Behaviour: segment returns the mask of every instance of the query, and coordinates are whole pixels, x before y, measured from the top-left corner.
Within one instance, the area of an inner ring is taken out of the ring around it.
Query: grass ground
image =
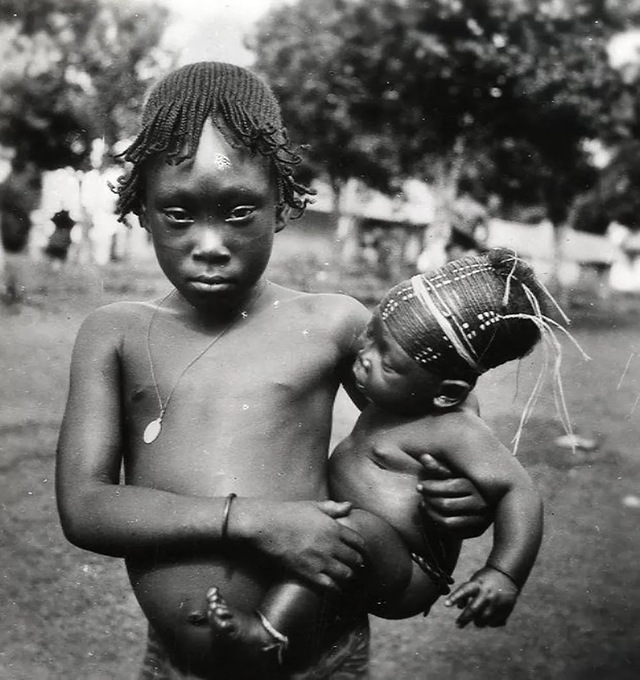
[[[397,622],[373,621],[373,679],[504,680],[636,680],[640,675],[640,549],[640,358],[640,300],[614,299],[605,305],[586,304],[575,311],[575,334],[593,360],[585,365],[567,343],[564,371],[568,405],[578,432],[599,439],[598,451],[574,456],[553,444],[558,433],[552,401],[543,397],[526,429],[520,455],[541,489],[547,508],[545,541],[539,562],[507,628],[497,630],[455,629],[454,613],[437,604],[429,617]],[[35,291],[18,315],[0,307],[0,359],[2,373],[0,399],[0,482],[2,549],[0,556],[3,625],[0,630],[0,677],[4,680],[105,680],[134,677],[144,637],[144,622],[129,588],[121,561],[77,550],[64,541],[56,516],[53,483],[55,443],[66,391],[71,344],[83,316],[97,305],[123,297],[146,297],[167,287],[148,265],[133,271],[121,266],[105,269],[99,277],[72,270],[46,282],[46,290]],[[514,366],[493,372],[478,389],[485,414],[505,442],[509,442],[538,366],[534,358],[523,362],[518,381]],[[460,579],[481,564],[490,544],[490,536],[468,542],[456,573]],[[354,412],[342,397],[336,407],[335,438],[347,432]],[[309,282],[309,274],[282,260],[273,276]],[[360,277],[353,284],[359,297],[374,299],[377,292]],[[320,261],[313,286],[332,286]],[[35,269],[32,274],[36,290],[48,277]]]

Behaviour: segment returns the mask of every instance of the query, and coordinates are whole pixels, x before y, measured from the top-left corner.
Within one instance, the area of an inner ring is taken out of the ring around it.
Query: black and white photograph
[[[0,13],[0,576],[3,622],[0,632],[0,680],[638,680],[640,671],[640,0],[1,0]]]

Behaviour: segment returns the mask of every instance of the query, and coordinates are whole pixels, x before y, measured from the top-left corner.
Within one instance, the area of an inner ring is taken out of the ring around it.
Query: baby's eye
[[[235,222],[239,222],[246,221],[253,217],[256,210],[256,206],[250,205],[244,206],[238,206],[231,210],[228,217],[227,216],[227,221]]]
[[[169,220],[175,223],[184,224],[188,224],[194,221],[192,217],[185,209],[180,208],[167,208],[163,210],[164,216]]]

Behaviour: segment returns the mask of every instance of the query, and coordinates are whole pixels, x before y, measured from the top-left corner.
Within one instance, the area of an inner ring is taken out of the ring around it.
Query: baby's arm
[[[499,441],[479,418],[470,414],[452,413],[439,416],[437,426],[441,441],[433,455],[472,480],[490,505],[496,508],[493,546],[485,567],[452,593],[445,602],[449,607],[455,604],[464,609],[457,622],[461,627],[472,621],[479,626],[487,625],[497,626],[505,623],[513,608],[518,594],[526,581],[538,553],[542,535],[542,503],[530,477],[516,459]]]
[[[225,499],[187,496],[150,488],[119,484],[124,444],[121,396],[121,364],[119,356],[123,327],[128,317],[116,305],[96,311],[86,320],[79,333],[72,357],[70,389],[58,446],[56,480],[58,506],[65,537],[80,548],[119,557],[159,547],[201,546],[205,549],[222,538],[222,521]],[[334,587],[361,563],[362,541],[358,535],[335,520],[349,513],[349,504],[304,502],[284,503],[238,497],[234,502],[228,525],[228,540],[246,543],[267,554],[302,578],[325,587]]]

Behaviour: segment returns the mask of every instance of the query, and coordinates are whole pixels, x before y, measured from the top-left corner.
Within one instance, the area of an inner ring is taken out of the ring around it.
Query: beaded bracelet
[[[226,499],[223,511],[221,530],[221,540],[225,540],[227,538],[229,517],[231,507],[233,500],[237,497],[237,493],[230,493],[226,498]]]

